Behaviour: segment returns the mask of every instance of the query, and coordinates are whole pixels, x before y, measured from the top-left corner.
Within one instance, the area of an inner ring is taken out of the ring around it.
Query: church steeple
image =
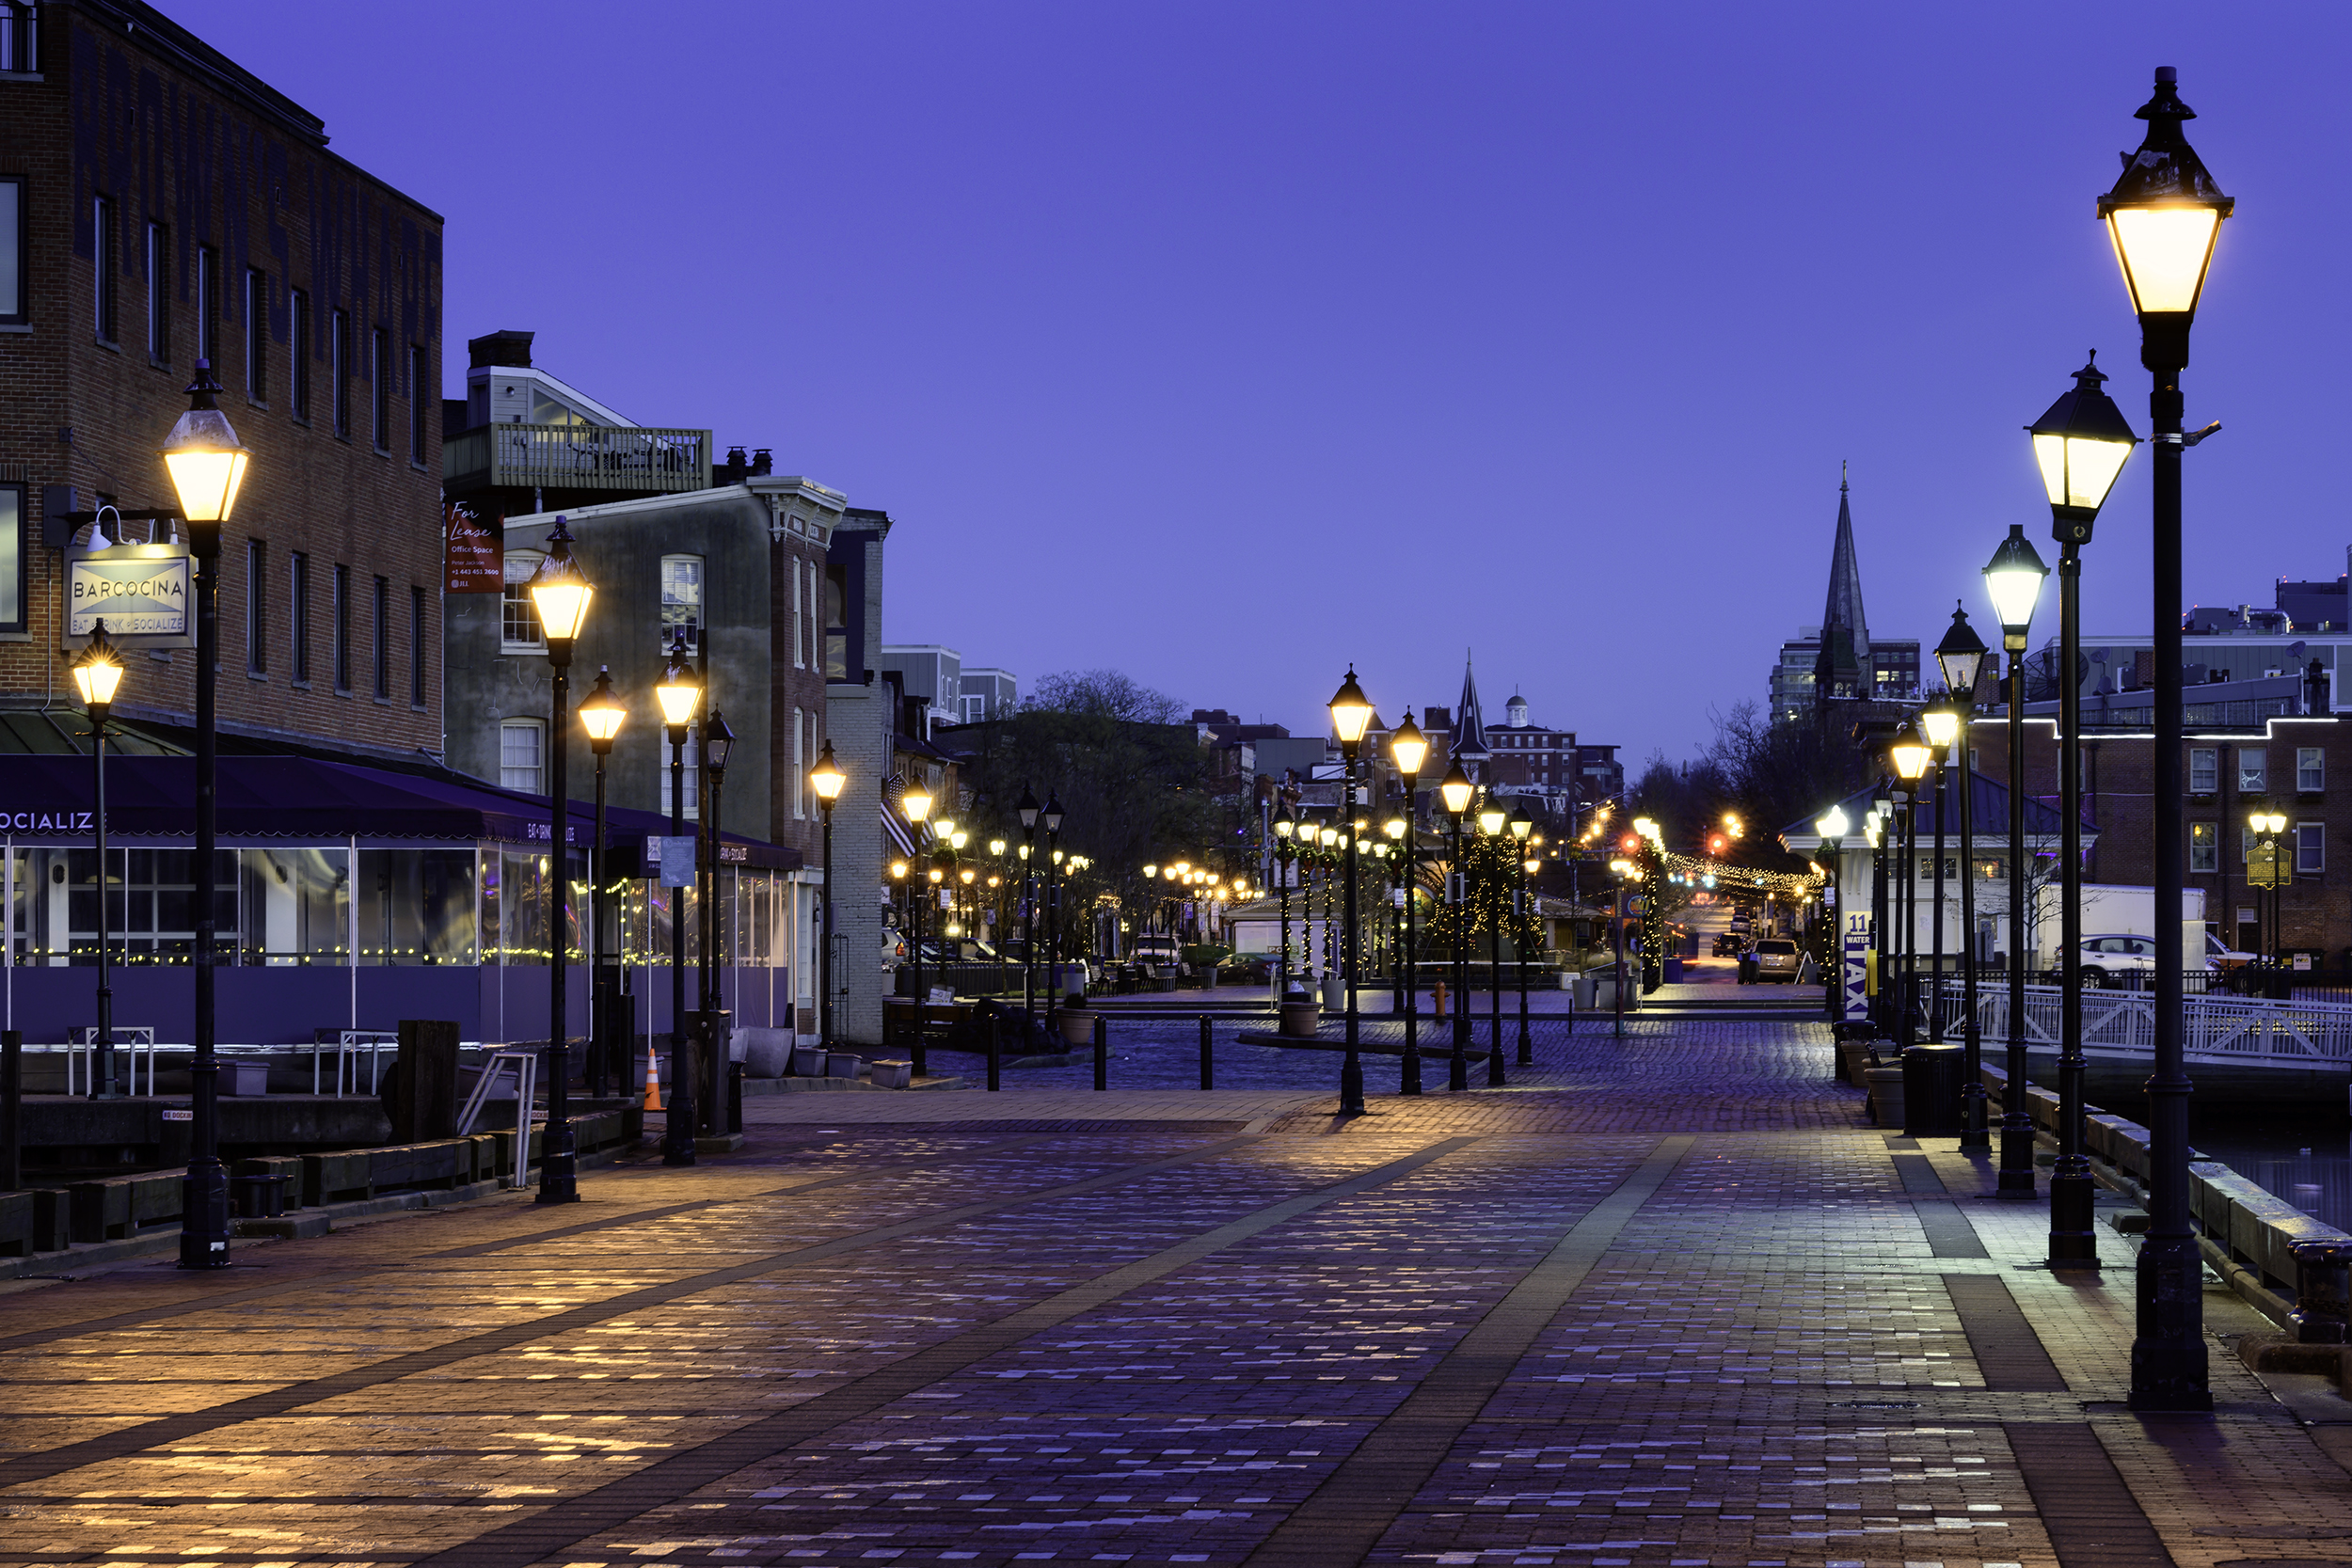
[[[1452,738],[1451,754],[1469,762],[1483,762],[1492,755],[1485,734],[1472,667],[1467,650],[1465,679]]]
[[[1850,484],[1841,462],[1840,497],[1827,594],[1820,632],[1820,651],[1816,663],[1816,700],[1871,696],[1871,658],[1850,505]]]

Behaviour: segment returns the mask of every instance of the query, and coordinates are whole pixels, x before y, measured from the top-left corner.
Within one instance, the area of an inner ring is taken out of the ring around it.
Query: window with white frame
[[[503,787],[532,794],[541,793],[544,760],[545,727],[542,721],[534,720],[509,720],[501,724],[501,782]]]
[[[804,668],[803,638],[803,562],[800,557],[794,556],[791,561],[792,596],[792,661],[795,668]]]
[[[170,362],[169,260],[169,230],[162,224],[151,223],[146,226],[145,269],[147,285],[147,344],[151,360],[160,365]]]
[[[2297,875],[2324,873],[2324,850],[2325,824],[2320,822],[2298,822],[2294,829],[2296,860],[2295,866]]]
[[[700,556],[680,554],[663,556],[660,562],[660,643],[665,649],[682,635],[689,650],[698,649],[702,625],[704,594],[704,561]]]
[[[2189,755],[2189,770],[2188,786],[2190,794],[2208,795],[2216,793],[2217,786],[2217,751],[2213,748],[2191,748]]]
[[[794,705],[791,720],[792,742],[792,760],[797,785],[794,797],[793,816],[803,819],[807,815],[808,787],[806,778],[808,763],[804,748],[803,709]]]
[[[30,322],[26,271],[29,255],[29,230],[25,210],[26,177],[20,175],[0,176],[0,324],[24,325]]]
[[[2266,749],[2260,747],[2244,747],[2239,749],[2238,788],[2241,793],[2261,794],[2267,792],[2266,761]]]
[[[529,596],[526,586],[543,558],[532,551],[508,551],[504,557],[501,629],[501,650],[510,653],[538,653],[544,651],[545,640],[535,605]]]
[[[698,738],[690,731],[688,743],[683,749],[683,774],[682,815],[688,821],[698,817]],[[672,813],[673,788],[672,752],[665,734],[660,751],[660,813],[665,816]]]
[[[2296,756],[2296,790],[2302,793],[2319,793],[2325,789],[2325,761],[2323,749],[2314,747],[2297,748]]]
[[[2217,873],[2218,869],[2218,824],[2211,822],[2189,823],[2188,869],[2190,873]]]

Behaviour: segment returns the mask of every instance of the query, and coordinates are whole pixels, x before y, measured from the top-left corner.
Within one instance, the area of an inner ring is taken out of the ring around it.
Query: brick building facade
[[[155,451],[181,411],[198,357],[211,358],[228,414],[252,460],[222,547],[220,726],[230,735],[319,738],[393,755],[441,749],[439,433],[442,226],[438,215],[329,151],[321,120],[138,0],[49,0],[27,29],[24,70],[0,74],[0,245],[16,247],[16,289],[0,302],[0,703],[40,705],[68,690],[60,632],[62,546],[73,540],[52,514],[111,503],[134,510],[170,504],[171,490]],[[184,649],[132,659],[118,713],[185,722],[194,708],[194,654]]]
[[[2085,878],[2093,883],[2153,885],[2155,853],[2180,855],[2187,887],[2204,891],[2208,927],[2227,944],[2250,951],[2272,947],[2269,895],[2252,896],[2244,871],[2250,847],[2248,815],[2258,808],[2287,817],[2281,843],[2292,852],[2293,883],[2279,890],[2279,950],[2309,953],[2330,969],[2344,968],[2352,946],[2352,724],[2332,717],[2280,716],[2239,729],[2191,731],[2184,745],[2183,776],[2187,785],[2184,843],[2168,847],[2155,844],[2151,737],[2145,731],[2090,731],[2080,742],[2084,815],[2098,825],[2097,843],[2086,854]],[[2029,712],[2025,723],[2026,794],[2055,806],[2059,787],[2056,721]],[[1979,719],[1970,735],[1979,770],[1996,779],[2008,778],[2007,722],[1997,713]]]

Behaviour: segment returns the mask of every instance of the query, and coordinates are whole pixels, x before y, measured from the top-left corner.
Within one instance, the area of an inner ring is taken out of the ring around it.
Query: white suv
[[[2083,938],[2080,947],[2080,960],[2086,985],[2111,989],[2139,983],[2137,977],[2153,974],[2154,967],[2154,942],[2153,937],[2126,934],[2106,934]]]

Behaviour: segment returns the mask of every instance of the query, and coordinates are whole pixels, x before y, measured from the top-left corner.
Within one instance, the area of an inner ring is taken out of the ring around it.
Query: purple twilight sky
[[[2157,63],[2178,65],[2194,143],[2240,210],[2223,234],[2185,381],[2191,427],[2220,417],[2230,429],[2188,460],[2188,585],[2192,601],[2268,603],[2276,576],[2334,578],[2352,536],[2328,432],[2344,419],[2346,209],[2312,162],[2338,135],[2352,9],[2324,5],[2075,7],[1065,4],[320,4],[315,0],[162,0],[167,11],[325,119],[337,149],[447,216],[447,388],[462,389],[465,338],[501,327],[535,330],[539,362],[641,422],[706,427],[893,515],[885,632],[1018,673],[1112,665],[1184,701],[1311,729],[1350,658],[1377,705],[1452,703],[1472,646],[1490,718],[1518,683],[1540,721],[1681,758],[1708,738],[1710,710],[1761,697],[1778,641],[1820,615],[1840,461],[1848,459],[1870,626],[1882,636],[1938,637],[1956,595],[1985,624],[1978,570],[2010,520],[2055,553],[2023,432],[2096,344],[2135,428],[2148,428],[2136,330],[2095,211]],[[2133,462],[2086,558],[2086,630],[2147,627],[2146,462]]]

